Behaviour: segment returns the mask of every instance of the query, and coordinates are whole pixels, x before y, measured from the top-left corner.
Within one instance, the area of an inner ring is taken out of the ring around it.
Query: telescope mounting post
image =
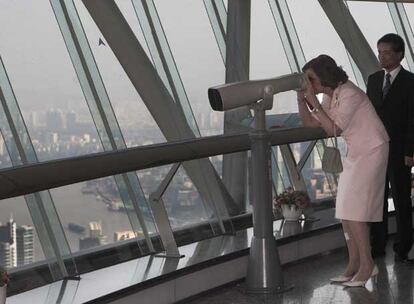
[[[248,263],[246,281],[246,291],[249,293],[279,293],[284,292],[293,288],[293,285],[285,289],[284,284],[279,255],[275,238],[273,234],[271,172],[271,151],[270,136],[266,128],[265,111],[272,108],[273,100],[273,86],[266,86],[263,91],[263,100],[252,105],[255,117],[255,129],[249,132],[251,144],[252,170],[253,215],[253,236],[251,242],[250,252]]]

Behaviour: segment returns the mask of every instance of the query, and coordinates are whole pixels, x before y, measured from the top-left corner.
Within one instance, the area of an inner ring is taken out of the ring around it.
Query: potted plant
[[[9,279],[6,269],[1,266],[0,267],[0,304],[4,304],[6,302],[7,286]]]
[[[286,221],[297,221],[301,215],[303,211],[310,203],[310,199],[305,191],[294,190],[292,187],[288,187],[288,188],[278,195],[274,197],[273,202],[274,209],[278,209],[282,211],[282,214]]]

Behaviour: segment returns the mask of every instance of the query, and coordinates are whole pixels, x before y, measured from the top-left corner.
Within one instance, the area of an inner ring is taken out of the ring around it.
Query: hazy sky
[[[63,108],[70,108],[74,107],[80,111],[88,111],[79,84],[50,4],[49,0],[0,0],[0,51],[17,97],[23,111],[30,111],[46,107]],[[224,81],[224,67],[202,0],[155,0],[156,5],[183,81],[195,113],[210,111],[207,100],[206,91],[209,86],[220,84]],[[331,54],[351,75],[351,68],[342,44],[323,12],[317,0],[287,0],[307,60],[321,53]],[[251,32],[251,61],[250,70],[252,79],[278,76],[290,72],[267,0],[253,0],[252,5]],[[132,110],[143,114],[146,110],[109,47],[98,46],[98,40],[101,35],[80,0],[75,0],[85,31],[90,39],[91,47],[110,96],[115,108],[123,108],[134,102]],[[373,48],[377,39],[386,32],[395,31],[386,4],[369,2],[349,2],[351,11]],[[117,3],[140,41],[144,44],[141,31],[130,0],[119,0]],[[406,5],[408,15],[414,18],[414,4]],[[280,99],[289,102],[290,97]]]

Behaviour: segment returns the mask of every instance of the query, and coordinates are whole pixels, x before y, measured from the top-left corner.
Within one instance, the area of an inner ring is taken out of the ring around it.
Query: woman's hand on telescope
[[[306,72],[305,74],[305,89],[303,90],[304,92],[304,99],[308,105],[311,109],[310,110],[316,109],[320,109],[320,104],[315,94],[315,90],[310,79],[308,74]]]
[[[303,90],[299,90],[295,91],[297,92],[297,98],[298,102],[305,102],[305,91],[303,88]]]

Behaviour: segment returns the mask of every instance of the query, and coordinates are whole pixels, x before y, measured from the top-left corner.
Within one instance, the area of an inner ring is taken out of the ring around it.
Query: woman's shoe
[[[351,280],[353,276],[348,276],[341,275],[331,278],[330,279],[331,282],[334,283],[342,283],[346,282],[351,281]]]
[[[365,287],[367,280],[363,281],[349,281],[341,284],[347,287]],[[375,283],[377,280],[377,276],[379,272],[379,270],[377,266],[375,264],[374,267],[370,276],[370,278],[373,278]]]
[[[379,270],[377,266],[377,265],[374,264],[374,267],[371,274],[370,278],[373,278],[374,282],[377,283],[378,276]]]
[[[377,265],[374,264],[374,268],[373,269],[370,277],[374,277],[376,278],[379,272],[379,270],[377,266]]]

